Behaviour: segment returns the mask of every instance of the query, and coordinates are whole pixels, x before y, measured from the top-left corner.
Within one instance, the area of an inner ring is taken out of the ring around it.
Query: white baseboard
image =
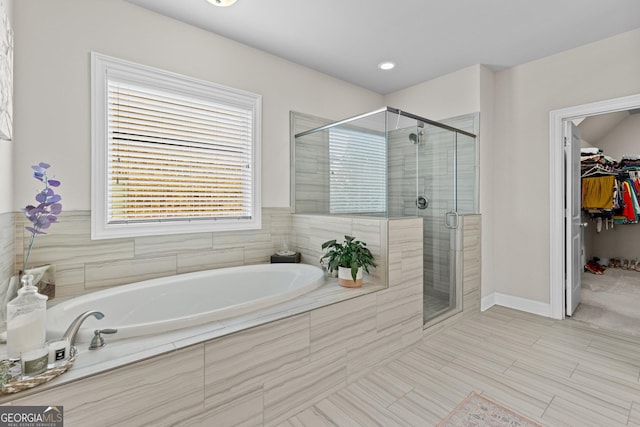
[[[495,292],[481,299],[481,311],[485,311],[494,305],[498,305],[546,317],[551,317],[551,305],[548,303],[542,303],[538,301],[527,299],[497,292]]]
[[[481,308],[480,306],[481,311],[485,311],[492,307],[492,306],[496,305],[495,298],[495,293],[492,293],[487,296],[481,298]]]

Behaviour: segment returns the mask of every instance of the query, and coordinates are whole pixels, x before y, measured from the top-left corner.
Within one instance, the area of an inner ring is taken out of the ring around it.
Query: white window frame
[[[102,239],[219,231],[261,229],[261,112],[262,96],[252,93],[201,80],[92,52],[91,56],[92,148],[91,218],[92,226],[92,239]],[[141,86],[186,96],[212,100],[217,102],[249,109],[253,112],[252,132],[253,136],[251,190],[251,215],[247,218],[214,218],[174,221],[163,221],[108,223],[108,190],[107,186],[108,146],[108,126],[107,83],[110,76]]]

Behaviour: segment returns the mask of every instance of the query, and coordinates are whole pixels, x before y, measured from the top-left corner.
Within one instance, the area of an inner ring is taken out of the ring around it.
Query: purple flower
[[[44,188],[40,192],[36,194],[35,199],[38,205],[27,205],[23,210],[25,216],[32,224],[24,228],[31,233],[31,237],[24,263],[23,270],[26,269],[28,260],[36,237],[47,232],[42,231],[48,229],[52,223],[57,222],[58,216],[62,211],[61,196],[55,193],[51,187],[57,187],[61,184],[59,180],[49,179],[47,169],[51,166],[47,163],[41,162],[37,165],[32,166],[33,171],[33,177],[44,184]]]

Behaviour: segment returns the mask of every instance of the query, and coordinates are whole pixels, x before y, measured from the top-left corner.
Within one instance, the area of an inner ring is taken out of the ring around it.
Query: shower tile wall
[[[477,141],[470,137],[460,134],[457,138],[457,211],[462,214],[474,214],[478,212],[477,199],[478,172],[477,149]],[[478,135],[479,133],[479,113],[452,118],[441,122],[445,124]]]
[[[426,244],[423,251],[425,283],[430,284],[437,291],[448,292],[449,274],[450,265],[449,260],[449,231],[442,226],[445,213],[453,209],[452,196],[452,183],[445,177],[452,172],[449,165],[451,161],[448,145],[443,143],[443,138],[452,136],[448,133],[426,129],[421,144],[419,157],[416,145],[410,142],[408,134],[416,132],[414,128],[392,131],[389,136],[389,212],[392,217],[414,216],[419,214],[424,220],[424,236]],[[417,210],[416,205],[416,197],[424,195],[430,200],[427,210]]]
[[[292,245],[300,251],[303,263],[319,266],[319,260],[323,253],[321,247],[323,242],[333,239],[342,241],[345,235],[355,236],[359,240],[366,242],[376,261],[377,267],[371,270],[366,280],[373,284],[387,284],[386,272],[387,260],[387,244],[386,240],[387,230],[387,222],[375,219],[360,217],[332,216],[306,215],[293,214],[292,219]]]
[[[295,142],[295,179],[291,179],[295,186],[295,204],[294,208],[296,213],[328,213],[330,208],[329,197],[329,149],[328,132],[317,132],[300,138]],[[291,115],[291,131],[293,135],[327,124],[327,120],[297,113]]]
[[[267,263],[273,253],[282,247],[282,240],[289,237],[291,226],[291,215],[288,208],[262,208],[262,230],[253,230],[99,240],[91,240],[90,211],[79,211],[63,212],[59,223],[52,227],[50,233],[37,238],[28,263],[32,266],[51,263],[56,266],[56,297],[74,296],[108,287],[159,277],[194,271],[248,264]],[[21,268],[30,234],[23,229],[27,221],[21,213],[13,213],[14,217],[9,220],[0,215],[1,225],[15,219],[15,234],[16,238],[14,263],[10,269],[16,271]],[[0,225],[0,231],[8,227]]]
[[[462,255],[463,261],[463,308],[465,312],[480,310],[481,261],[481,216],[477,214],[463,216],[463,233],[462,237],[463,243],[463,251]]]

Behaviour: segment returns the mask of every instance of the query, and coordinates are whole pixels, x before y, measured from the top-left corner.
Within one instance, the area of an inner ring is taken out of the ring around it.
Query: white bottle
[[[22,288],[19,289],[17,297],[10,301],[7,305],[7,353],[9,359],[19,359],[23,353],[45,347],[46,337],[46,302],[48,297],[38,293],[37,287],[33,285],[33,275],[25,275],[22,279]]]

